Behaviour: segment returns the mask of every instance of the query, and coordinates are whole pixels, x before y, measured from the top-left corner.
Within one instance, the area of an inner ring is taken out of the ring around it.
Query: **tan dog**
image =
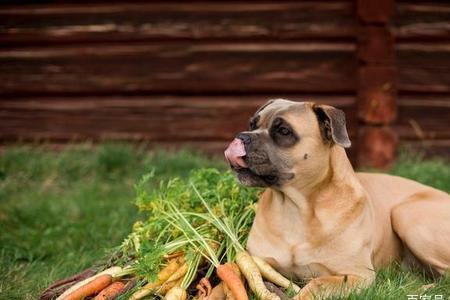
[[[441,274],[450,269],[450,196],[446,193],[407,179],[383,174],[355,173],[343,149],[350,146],[343,112],[330,106],[276,99],[270,101],[258,110],[250,122],[250,130],[240,133],[224,153],[240,180],[244,185],[268,187],[259,200],[257,212],[249,237],[247,247],[251,254],[262,258],[286,276],[297,279],[310,280],[298,295],[297,299],[309,299],[316,295],[328,295],[339,292],[342,286],[352,287],[370,284],[374,279],[376,270],[394,261],[400,261],[412,266],[425,268],[435,274]]]

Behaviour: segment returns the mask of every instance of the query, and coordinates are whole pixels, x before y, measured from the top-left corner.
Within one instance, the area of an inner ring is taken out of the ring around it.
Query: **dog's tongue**
[[[236,167],[247,168],[247,164],[245,162],[242,157],[246,155],[246,153],[244,145],[241,139],[239,139],[235,138],[229,145],[225,151],[224,153],[226,158],[230,164]]]

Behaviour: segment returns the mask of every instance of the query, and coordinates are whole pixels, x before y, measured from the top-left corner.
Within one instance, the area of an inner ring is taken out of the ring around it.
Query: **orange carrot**
[[[110,300],[114,299],[121,293],[125,286],[125,284],[124,283],[120,281],[116,281],[108,286],[99,293],[94,299],[95,300]]]
[[[65,297],[64,296],[64,300],[80,300],[98,293],[111,284],[112,280],[112,276],[108,274],[104,274],[104,275],[99,276],[93,280],[74,291]]]
[[[222,265],[217,266],[216,271],[218,276],[228,287],[231,291],[233,295],[236,300],[248,300],[248,296],[242,281],[241,280],[238,275],[234,272],[233,267],[227,263]]]
[[[86,296],[81,296],[72,298],[71,294],[75,294],[75,296],[80,293],[79,290],[82,291],[84,290],[85,292],[82,292],[83,295],[86,291],[86,289],[90,284],[98,279],[98,278],[103,277],[103,284],[105,285],[99,287],[99,290],[94,291],[93,293],[88,295],[94,295],[101,291],[102,289],[111,284],[113,276],[124,270],[120,267],[114,266],[103,271],[91,277],[85,279],[79,282],[72,286],[59,296],[56,300],[79,299],[86,297]],[[109,281],[107,282],[106,278],[109,278]]]

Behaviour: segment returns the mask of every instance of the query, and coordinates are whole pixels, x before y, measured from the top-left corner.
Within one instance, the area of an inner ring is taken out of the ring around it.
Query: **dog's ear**
[[[258,108],[255,114],[255,115],[259,113],[265,108],[276,101],[276,99],[271,99],[269,100],[264,104],[262,106]]]
[[[324,140],[328,141],[332,141],[337,144],[345,148],[347,148],[351,146],[346,127],[345,113],[341,110],[327,105],[319,105],[313,104],[313,110],[317,117],[319,124],[321,134]]]

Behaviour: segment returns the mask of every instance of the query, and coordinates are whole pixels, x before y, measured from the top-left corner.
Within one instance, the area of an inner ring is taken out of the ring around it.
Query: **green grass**
[[[183,152],[173,155],[161,152],[149,153],[124,145],[106,145],[93,149],[77,147],[58,153],[36,149],[20,148],[12,148],[0,156],[0,299],[36,299],[38,292],[57,279],[73,274],[89,266],[104,256],[107,249],[119,245],[125,236],[130,232],[132,223],[137,219],[137,210],[133,204],[134,196],[133,185],[142,175],[154,168],[158,177],[186,176],[192,168],[218,164],[194,154]]]
[[[133,185],[141,175],[155,168],[158,178],[167,178],[173,176],[186,176],[191,169],[206,166],[226,167],[220,160],[212,160],[186,151],[173,154],[162,152],[151,153],[123,144],[108,144],[97,147],[79,146],[57,153],[40,148],[12,147],[0,156],[0,299],[36,299],[40,291],[56,279],[71,275],[91,265],[103,257],[107,249],[118,245],[129,232],[131,225],[138,217],[133,201]],[[423,285],[431,282],[419,274],[394,266],[379,273],[376,284],[358,296],[352,294],[351,299],[407,299],[406,294],[419,294],[418,289]],[[450,192],[450,165],[444,161],[436,160],[423,161],[416,156],[405,156],[394,166],[392,173],[415,179]],[[447,276],[434,288],[425,293],[429,295],[443,294],[447,300],[450,296],[450,280]]]

